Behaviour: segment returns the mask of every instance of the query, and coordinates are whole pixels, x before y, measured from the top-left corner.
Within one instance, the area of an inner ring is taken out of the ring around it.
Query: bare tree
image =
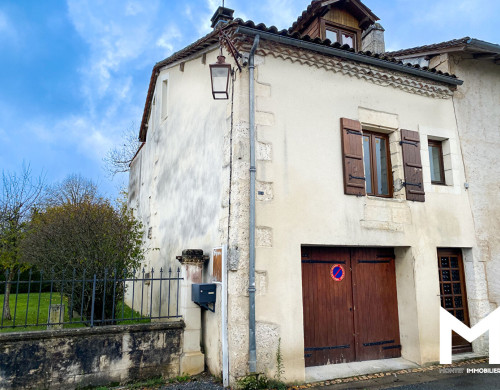
[[[130,165],[137,152],[142,144],[138,138],[138,133],[133,124],[123,132],[121,145],[115,147],[108,151],[107,156],[103,159],[105,169],[110,176],[113,177],[117,174],[127,172],[130,170]]]
[[[98,203],[102,201],[102,197],[98,193],[98,189],[96,184],[92,180],[85,178],[79,174],[73,174],[68,176],[61,182],[51,186],[46,189],[43,202],[46,207],[60,206],[66,204],[78,205],[84,203]]]
[[[9,320],[11,319],[9,300],[12,280],[14,276],[17,272],[28,267],[21,262],[19,246],[26,230],[27,223],[33,210],[35,209],[41,197],[42,192],[44,188],[44,180],[43,175],[33,179],[30,166],[23,166],[20,174],[2,171],[2,177],[0,193],[0,265],[6,273],[6,281],[3,307],[4,319]]]

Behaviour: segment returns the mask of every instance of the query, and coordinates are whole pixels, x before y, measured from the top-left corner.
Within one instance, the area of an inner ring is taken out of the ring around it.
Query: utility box
[[[208,310],[215,312],[216,292],[216,284],[212,283],[208,284],[192,284],[192,301],[201,307]],[[211,303],[212,307],[209,307]]]

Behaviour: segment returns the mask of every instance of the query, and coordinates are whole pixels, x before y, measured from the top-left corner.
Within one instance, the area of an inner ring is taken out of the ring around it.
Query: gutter
[[[249,260],[249,286],[248,290],[249,294],[249,370],[251,374],[256,372],[256,349],[255,308],[255,294],[256,290],[255,285],[255,201],[256,162],[255,153],[255,102],[254,79],[254,55],[260,40],[260,35],[256,34],[254,40],[249,56],[249,126],[250,148],[250,205]]]
[[[259,36],[264,39],[299,48],[315,51],[320,53],[352,60],[358,62],[381,67],[396,71],[413,75],[444,83],[455,86],[464,84],[462,80],[448,76],[436,74],[404,65],[362,54],[344,50],[319,44],[285,36],[275,34],[244,26],[240,26],[236,29],[236,33],[252,36]]]
[[[467,41],[466,44],[469,45],[476,47],[480,49],[486,50],[490,52],[499,53],[500,55],[500,45],[495,44],[472,38]]]

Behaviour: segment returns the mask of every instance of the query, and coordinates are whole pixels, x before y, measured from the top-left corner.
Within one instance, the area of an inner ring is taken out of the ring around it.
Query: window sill
[[[367,195],[366,198],[370,200],[375,200],[387,202],[398,203],[402,203],[406,201],[406,199],[399,199],[392,197],[381,197],[369,195]]]

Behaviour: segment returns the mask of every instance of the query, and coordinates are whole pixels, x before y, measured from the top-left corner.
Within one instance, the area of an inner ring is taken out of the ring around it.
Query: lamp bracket
[[[222,46],[225,44],[226,45],[228,50],[234,59],[239,70],[241,72],[242,69],[240,64],[239,63],[238,58],[242,58],[242,56],[236,48],[232,42],[229,36],[224,32],[222,28],[219,31],[219,38],[221,49],[222,52]]]

